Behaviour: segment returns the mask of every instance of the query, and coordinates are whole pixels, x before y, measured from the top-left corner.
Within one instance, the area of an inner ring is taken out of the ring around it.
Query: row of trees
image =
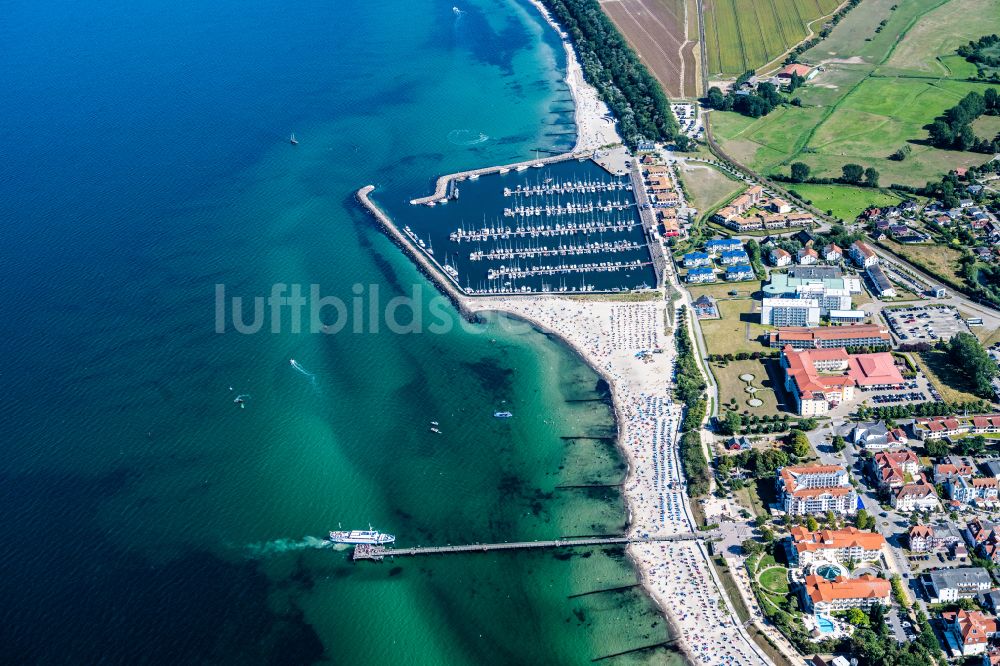
[[[680,456],[689,495],[693,497],[707,494],[710,489],[710,474],[709,467],[702,448],[700,432],[696,430],[691,430],[682,436],[680,442]]]
[[[992,386],[992,381],[999,373],[997,365],[989,355],[975,336],[969,333],[962,333],[955,335],[950,341],[941,344],[947,352],[953,367],[967,377],[974,388],[976,395],[983,398],[992,399],[994,392]]]
[[[640,61],[599,5],[597,0],[543,0],[553,15],[570,35],[587,79],[593,85],[618,119],[620,132],[627,144],[633,149],[641,138],[660,141],[674,140],[679,136],[677,122],[669,106],[669,102],[658,83]]]
[[[983,400],[967,402],[941,402],[933,401],[873,407],[863,405],[858,408],[858,419],[863,421],[872,420],[889,420],[919,417],[946,416],[965,413],[974,414],[990,413],[991,409],[989,402]]]
[[[801,162],[793,162],[790,167],[790,174],[786,175],[779,173],[771,174],[771,178],[784,182],[824,184],[840,183],[844,184],[878,188],[880,175],[878,171],[871,167],[866,168],[855,163],[843,164],[842,169],[842,175],[838,178],[811,178],[811,169],[808,164]]]
[[[930,143],[938,148],[989,153],[1000,152],[1000,140],[996,137],[990,139],[977,137],[970,124],[984,114],[995,115],[1000,114],[1000,96],[995,88],[988,88],[982,95],[975,91],[970,92],[955,106],[945,111],[944,115],[935,120],[929,131]]]

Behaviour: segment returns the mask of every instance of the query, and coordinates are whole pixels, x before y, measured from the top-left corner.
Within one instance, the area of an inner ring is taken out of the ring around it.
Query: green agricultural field
[[[824,212],[830,210],[834,216],[849,222],[854,220],[862,211],[870,206],[880,207],[894,205],[899,203],[903,200],[896,195],[876,189],[835,185],[789,184],[788,187],[804,199],[811,201],[814,206]]]
[[[963,80],[969,73],[968,62],[954,56],[954,49],[961,43],[981,36],[980,27],[968,19],[969,8],[955,0],[912,0],[902,4],[891,0],[866,0],[844,18],[827,39],[802,55],[802,60],[823,66],[823,71],[797,92],[802,107],[785,107],[757,120],[730,113],[713,112],[709,117],[713,133],[727,155],[763,173],[788,173],[790,163],[798,160],[811,166],[814,177],[840,177],[843,164],[855,163],[878,170],[883,187],[895,183],[920,186],[954,168],[983,164],[989,157],[977,153],[939,150],[926,144],[927,125],[971,91],[984,92],[986,84]],[[961,0],[971,2],[984,11],[1000,6],[1000,0]],[[906,144],[912,149],[905,161],[890,161],[889,156]],[[888,23],[877,35],[873,30],[882,19]],[[999,11],[985,25],[1000,24]],[[982,123],[988,129],[992,118]],[[939,25],[947,26],[945,35]]]
[[[709,73],[714,76],[736,76],[750,69],[757,69],[773,61],[810,34],[808,24],[831,14],[839,4],[836,0],[704,0],[705,28]]]
[[[985,116],[985,115],[973,122],[972,127],[977,136],[991,139],[1000,133],[1000,116]]]
[[[690,163],[679,171],[686,191],[690,195],[692,205],[702,212],[707,212],[717,207],[746,188],[746,184],[734,179],[715,168],[700,164]]]
[[[954,77],[976,75],[976,67],[959,56],[953,56],[966,64],[969,69],[959,66],[952,60],[943,63],[941,56],[950,58],[957,48],[974,38],[965,36],[974,31],[976,38],[983,35],[1000,33],[1000,0],[962,0],[960,5],[950,2],[923,15],[913,26],[880,71],[885,72]],[[953,67],[964,70],[960,73],[953,71]]]

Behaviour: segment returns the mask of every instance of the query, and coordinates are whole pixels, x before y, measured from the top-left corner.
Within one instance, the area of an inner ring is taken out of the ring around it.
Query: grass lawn
[[[759,337],[772,328],[759,325],[759,315],[753,311],[758,301],[747,299],[726,299],[717,301],[720,318],[700,320],[708,354],[716,354],[763,351],[768,348],[759,341]]]
[[[736,297],[750,299],[755,293],[760,292],[763,283],[759,281],[752,282],[728,283],[720,283],[686,286],[692,297],[692,299],[696,299],[702,295],[707,295],[714,299],[726,299],[733,298],[732,292],[736,291]]]
[[[983,115],[972,123],[972,127],[978,137],[991,139],[1000,133],[1000,116],[989,116]],[[1000,85],[996,87],[1000,90]]]
[[[773,567],[764,571],[759,575],[759,581],[762,586],[770,592],[776,595],[783,596],[787,595],[789,590],[788,577],[788,571],[785,567],[779,566],[771,566]]]
[[[686,191],[690,196],[692,205],[704,214],[716,208],[729,199],[746,188],[746,184],[741,181],[737,181],[717,169],[703,165],[690,165],[680,171],[680,175]]]
[[[970,75],[967,69],[956,67],[952,60],[945,61],[935,56],[954,53],[958,47],[980,36],[1000,32],[1000,0],[951,0],[942,6],[923,15],[913,26],[885,64],[885,68],[913,74],[940,76]],[[971,75],[976,76],[975,66],[968,63],[972,67]],[[969,21],[970,17],[975,17],[974,21]]]
[[[823,211],[831,210],[833,215],[848,222],[852,221],[866,208],[873,205],[878,207],[895,205],[903,201],[899,196],[877,189],[835,185],[788,184],[789,189],[798,194],[806,200],[811,201],[813,205]]]
[[[962,402],[979,400],[979,397],[974,394],[965,375],[955,370],[944,352],[932,351],[915,354],[918,360],[918,364],[941,395],[942,399],[948,402]]]
[[[769,514],[757,493],[755,485],[752,483],[732,493],[741,505],[749,510],[754,515],[760,517],[767,517]]]
[[[879,242],[879,243],[913,264],[938,277],[944,282],[951,285],[963,285],[964,281],[958,274],[961,253],[958,249],[942,244],[902,244],[887,239]]]
[[[737,411],[741,413],[745,411],[758,416],[780,414],[777,397],[766,367],[763,362],[754,360],[733,361],[724,366],[714,363],[710,365],[719,387],[720,411],[722,407],[731,404],[732,399],[736,399]],[[756,377],[751,384],[759,390],[752,396],[744,390],[747,385],[738,377],[746,373],[752,374]],[[754,396],[763,402],[762,406],[755,408],[749,406],[746,401]]]

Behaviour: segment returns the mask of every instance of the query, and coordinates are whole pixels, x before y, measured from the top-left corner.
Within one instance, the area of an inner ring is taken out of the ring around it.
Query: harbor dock
[[[464,171],[441,176],[437,180],[434,192],[428,196],[412,199],[409,204],[416,205],[424,205],[446,201],[453,192],[453,183],[494,173],[506,173],[512,171],[522,171],[526,168],[544,165],[576,158],[589,158],[593,153],[592,149],[567,153],[505,165],[500,165]]]

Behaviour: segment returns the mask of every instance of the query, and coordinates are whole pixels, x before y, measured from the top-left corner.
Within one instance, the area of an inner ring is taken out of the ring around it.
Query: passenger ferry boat
[[[341,530],[329,532],[329,540],[333,543],[381,545],[395,542],[395,536],[390,534],[384,534],[374,530],[369,526],[369,530],[357,530],[345,531]]]

